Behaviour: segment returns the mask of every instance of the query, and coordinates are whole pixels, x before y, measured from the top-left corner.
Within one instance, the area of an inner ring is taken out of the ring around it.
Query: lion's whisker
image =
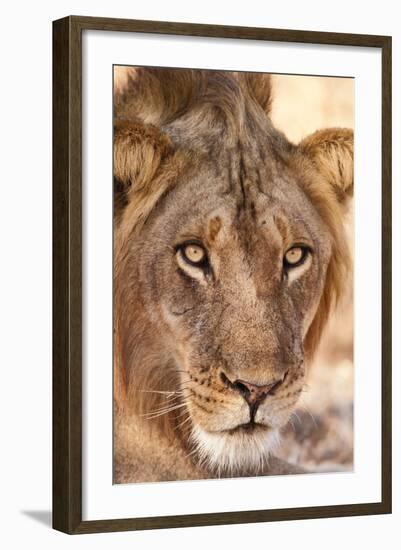
[[[178,419],[189,411],[185,410],[184,411],[180,411],[180,413],[175,417]]]
[[[198,447],[196,446],[191,452],[185,455],[185,458],[188,458],[192,456],[196,453],[198,452]]]
[[[318,428],[318,425],[314,415],[313,415],[307,407],[303,404],[300,404],[301,408],[310,416],[315,426],[315,428]]]
[[[170,397],[171,396],[182,393],[178,391],[159,390],[151,390],[139,389],[134,390],[143,393],[152,393],[166,395]]]
[[[171,395],[167,396],[164,398],[165,400],[170,402],[170,403],[177,400],[181,400],[179,399],[184,396],[184,392],[179,392],[181,393],[177,393],[177,395]]]
[[[298,413],[294,411],[292,414],[292,416],[294,416],[297,420],[300,426],[302,426],[302,423],[300,418],[298,414],[296,414]]]
[[[152,414],[168,410],[171,410],[179,407],[180,406],[184,405],[185,403],[178,402],[180,403],[175,403],[164,404],[161,406],[157,408],[151,410],[146,414]]]
[[[189,421],[191,420],[191,418],[189,414],[187,418],[186,418],[175,427],[175,429],[179,429]]]
[[[156,418],[160,416],[162,416],[171,412],[178,409],[186,406],[186,403],[182,403],[171,407],[167,407],[163,409],[160,409],[152,411],[148,413],[141,414],[140,416],[150,419]]]
[[[296,432],[296,431],[294,423],[292,418],[290,418],[289,421],[294,432],[295,434]]]

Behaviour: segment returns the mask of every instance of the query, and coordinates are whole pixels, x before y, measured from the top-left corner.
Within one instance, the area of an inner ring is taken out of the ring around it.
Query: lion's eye
[[[201,246],[197,244],[190,243],[183,246],[181,250],[183,256],[186,261],[193,265],[200,265],[205,261],[206,257],[206,253],[205,249]]]
[[[297,267],[295,266],[301,265],[304,261],[309,251],[308,248],[300,246],[295,246],[290,249],[285,253],[284,258],[284,266],[288,268]]]

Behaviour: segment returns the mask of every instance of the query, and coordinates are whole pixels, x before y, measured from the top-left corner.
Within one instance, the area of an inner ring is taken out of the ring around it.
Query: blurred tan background
[[[329,323],[314,361],[309,370],[308,386],[303,394],[297,411],[285,431],[279,454],[282,458],[299,464],[312,471],[352,470],[353,464],[353,319],[352,276],[347,284],[348,289]],[[272,119],[276,127],[283,131],[290,140],[296,143],[309,134],[318,129],[328,127],[354,127],[354,79],[303,76],[275,75],[273,79],[273,96]],[[347,229],[351,251],[353,247],[352,205],[351,205],[347,223]]]

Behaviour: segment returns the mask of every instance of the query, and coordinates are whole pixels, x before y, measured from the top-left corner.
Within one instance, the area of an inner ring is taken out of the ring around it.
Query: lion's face
[[[173,436],[180,434],[190,454],[215,472],[256,473],[268,457],[281,427],[287,423],[304,387],[306,352],[310,355],[318,343],[332,303],[340,291],[348,263],[342,221],[344,203],[352,191],[352,132],[339,129],[318,131],[295,147],[273,128],[267,114],[270,103],[269,81],[262,76],[243,76],[232,73],[167,72],[156,69],[137,73],[117,110],[122,118],[116,122],[114,169],[117,189],[115,247],[115,319],[116,386],[123,396],[115,399],[133,404],[137,414],[155,421],[173,413]]]
[[[331,246],[327,229],[296,183],[296,176],[283,166],[274,179],[264,179],[264,171],[255,172],[247,154],[236,150],[227,150],[217,162],[205,163],[197,176],[189,175],[184,183],[168,195],[149,219],[139,256],[141,288],[146,306],[164,340],[164,346],[173,357],[179,377],[183,400],[187,404],[192,426],[192,439],[208,463],[219,468],[241,466],[250,469],[266,458],[279,428],[286,424],[303,389],[305,372],[303,342],[321,295]],[[242,163],[243,171],[241,178],[233,178],[225,167],[237,161]]]

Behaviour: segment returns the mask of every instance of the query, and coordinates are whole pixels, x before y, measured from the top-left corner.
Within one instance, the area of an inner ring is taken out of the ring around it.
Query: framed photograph
[[[69,534],[391,513],[391,37],[96,18],[73,16],[53,22],[53,301],[53,527]]]

